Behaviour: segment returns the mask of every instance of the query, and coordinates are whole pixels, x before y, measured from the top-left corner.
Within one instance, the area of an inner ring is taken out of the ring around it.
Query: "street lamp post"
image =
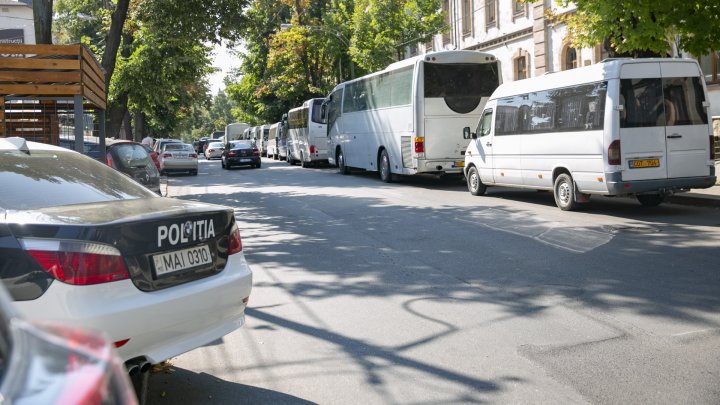
[[[343,35],[338,31],[325,27],[321,26],[303,25],[297,25],[286,23],[280,25],[280,29],[284,31],[290,29],[294,27],[300,27],[318,31],[324,32],[331,35],[337,39],[349,49],[350,45],[350,41]],[[355,74],[354,69],[354,63],[351,57],[350,60],[350,79],[354,78]],[[342,75],[342,70],[341,59],[339,59],[339,67],[340,75]]]

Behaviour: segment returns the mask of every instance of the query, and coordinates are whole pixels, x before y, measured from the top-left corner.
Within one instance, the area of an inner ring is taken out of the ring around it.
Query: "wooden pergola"
[[[84,142],[88,116],[91,120],[91,131],[98,134],[100,151],[105,149],[105,129],[106,87],[104,71],[91,52],[83,45],[24,45],[0,44],[0,136],[19,136],[29,140],[58,145],[61,129],[67,129],[74,141],[76,151],[84,152]],[[96,132],[93,123],[96,118],[97,124]]]

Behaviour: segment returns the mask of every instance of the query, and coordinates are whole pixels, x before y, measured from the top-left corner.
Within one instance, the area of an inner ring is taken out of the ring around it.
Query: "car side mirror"
[[[463,130],[463,138],[466,139],[477,139],[477,135],[476,133],[472,133],[470,127],[464,127]]]

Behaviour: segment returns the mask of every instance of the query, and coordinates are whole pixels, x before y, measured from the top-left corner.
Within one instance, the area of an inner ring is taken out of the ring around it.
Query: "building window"
[[[431,37],[430,41],[425,44],[425,49],[426,53],[428,52],[432,52],[433,50],[433,40]]]
[[[706,83],[720,83],[720,52],[715,51],[708,55],[702,56],[697,60],[700,64],[701,69],[705,77]]]
[[[527,17],[527,3],[524,3],[517,0],[512,0],[513,16],[514,19],[517,18]]]
[[[497,27],[497,7],[496,0],[485,0],[486,29],[487,28]]]
[[[562,53],[562,70],[568,70],[573,69],[578,67],[578,54],[576,49],[568,45],[564,49]]]
[[[451,42],[451,34],[452,26],[450,20],[450,13],[449,0],[444,0],[442,3],[442,11],[444,15],[445,21],[445,28],[442,35],[443,45],[447,44]]]
[[[464,35],[470,35],[472,31],[473,23],[473,0],[462,0],[462,31]]]
[[[520,80],[528,78],[528,68],[527,57],[523,55],[514,59],[514,74],[515,80]]]

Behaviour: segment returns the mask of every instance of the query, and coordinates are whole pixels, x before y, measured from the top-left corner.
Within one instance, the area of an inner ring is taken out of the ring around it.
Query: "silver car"
[[[190,144],[178,143],[169,143],[164,145],[161,153],[159,153],[160,171],[161,174],[166,174],[170,172],[188,172],[192,175],[197,175],[198,171],[198,156],[196,152]]]
[[[204,154],[206,159],[210,160],[211,159],[217,159],[221,158],[224,148],[224,144],[221,142],[210,142],[205,150]]]

